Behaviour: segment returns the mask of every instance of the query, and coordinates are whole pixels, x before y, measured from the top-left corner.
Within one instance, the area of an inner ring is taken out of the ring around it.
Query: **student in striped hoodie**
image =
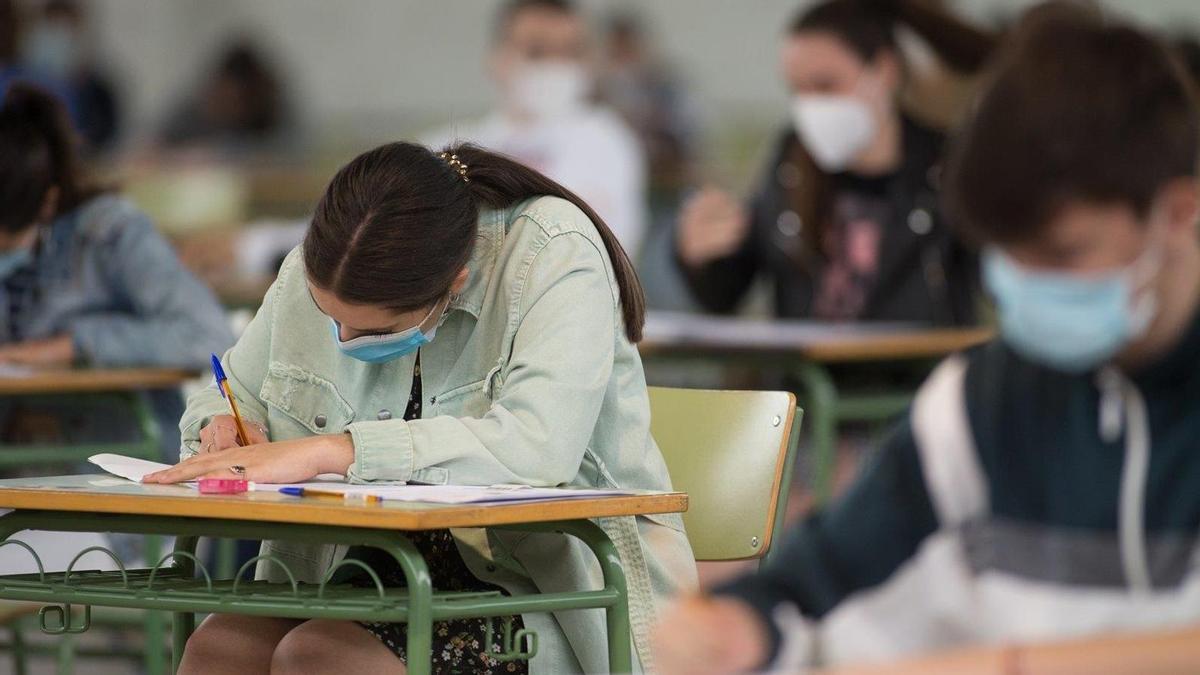
[[[659,623],[657,664],[666,673],[713,673],[817,663],[865,663],[971,644],[994,645],[1001,655],[1021,642],[1054,640],[1097,633],[1200,623],[1200,304],[1197,176],[1200,115],[1182,68],[1160,43],[1146,34],[1079,10],[1061,10],[1028,23],[999,56],[951,156],[945,183],[952,214],[981,243],[985,282],[996,302],[1001,337],[942,364],[922,387],[908,416],[844,496],[791,531],[774,563],[711,594],[683,601]]]

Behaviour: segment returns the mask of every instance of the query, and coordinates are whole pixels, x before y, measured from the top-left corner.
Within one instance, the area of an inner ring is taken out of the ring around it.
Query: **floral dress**
[[[478,618],[438,621],[433,624],[432,649],[432,674],[437,675],[466,674],[526,674],[529,666],[528,660],[500,661],[485,651],[487,620]],[[470,571],[460,554],[449,530],[430,530],[409,533],[408,538],[426,560],[434,588],[441,591],[504,591],[499,587],[479,580]],[[377,549],[357,546],[349,550],[346,557],[360,560],[372,567],[386,586],[402,587],[406,584],[403,571],[393,557]],[[358,622],[406,663],[407,623]],[[420,419],[422,393],[420,357],[418,353],[411,392],[403,419]],[[492,654],[500,652],[503,644],[502,632],[504,623],[511,620],[513,634],[523,627],[522,618],[518,615],[510,617],[495,617],[492,621]],[[373,582],[364,572],[351,577],[349,581],[356,586],[372,586]]]

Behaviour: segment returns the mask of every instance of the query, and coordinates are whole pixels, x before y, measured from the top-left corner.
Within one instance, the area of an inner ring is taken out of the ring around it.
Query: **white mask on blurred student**
[[[29,65],[40,74],[59,79],[65,79],[70,77],[79,60],[78,47],[75,36],[69,28],[53,23],[44,23],[34,29],[26,40],[24,46],[24,56]]]
[[[796,131],[814,161],[821,170],[831,173],[845,170],[873,141],[877,132],[877,122],[868,103],[859,97],[851,95],[798,94],[793,97],[791,111]]]
[[[543,63],[529,63],[519,66],[511,81],[509,94],[513,106],[522,113],[541,120],[552,119],[564,116],[582,107],[591,90],[592,82],[588,71],[582,64],[565,62],[547,62]]]

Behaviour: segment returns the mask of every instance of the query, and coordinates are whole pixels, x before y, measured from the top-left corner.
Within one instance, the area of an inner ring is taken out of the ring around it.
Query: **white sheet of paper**
[[[136,482],[141,482],[145,475],[169,468],[173,465],[110,453],[103,453],[89,457],[89,461],[109,473]],[[344,477],[338,474],[321,474],[312,481],[293,485],[304,487],[325,488],[331,485],[346,485]],[[253,490],[258,491],[276,491],[287,484],[255,483]],[[190,487],[196,487],[195,481],[181,484]]]
[[[515,485],[490,486],[416,485],[353,485],[345,482],[343,475],[323,474],[308,482],[286,484],[254,483],[253,491],[277,491],[284,487],[296,487],[318,489],[350,495],[369,495],[388,500],[445,504],[458,504],[584,498],[632,494],[632,491],[608,489],[556,488],[539,488]],[[142,459],[109,453],[90,456],[89,461],[109,473],[139,483],[145,475],[168,468],[170,465]],[[195,481],[181,484],[195,488]]]
[[[19,364],[0,363],[0,378],[23,378],[32,376],[36,372],[33,367]]]
[[[89,457],[89,461],[109,473],[136,482],[141,482],[144,476],[151,473],[169,468],[172,465],[110,453],[103,453]]]
[[[349,495],[368,495],[387,500],[444,504],[453,504],[570,499],[624,495],[633,493],[632,491],[608,489],[558,488],[537,488],[526,486],[465,486],[443,485],[321,485],[320,489],[330,492],[337,492]],[[295,487],[310,487],[310,484]]]

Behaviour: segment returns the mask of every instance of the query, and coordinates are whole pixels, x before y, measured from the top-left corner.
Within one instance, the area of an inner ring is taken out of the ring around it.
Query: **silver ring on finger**
[[[246,468],[241,465],[229,465],[229,470],[233,473],[237,475],[244,476],[246,472]]]

